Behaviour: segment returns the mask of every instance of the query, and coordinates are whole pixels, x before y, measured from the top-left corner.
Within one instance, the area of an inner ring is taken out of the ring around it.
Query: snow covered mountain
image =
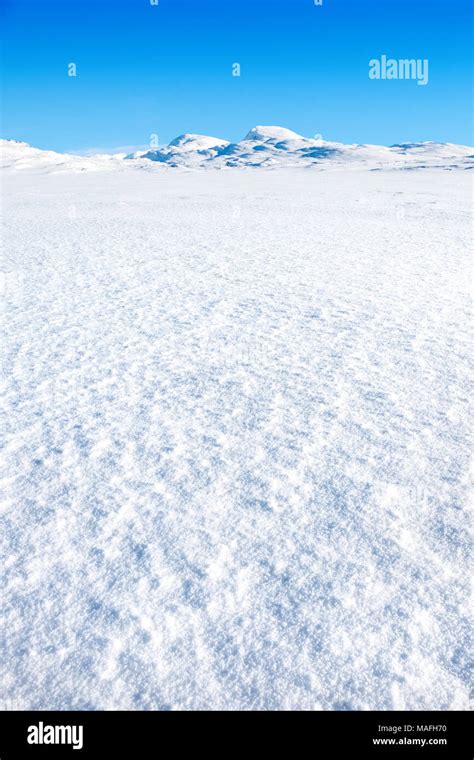
[[[469,169],[473,167],[474,148],[450,143],[426,142],[402,143],[388,147],[368,144],[345,144],[323,140],[319,137],[308,138],[280,126],[255,126],[240,142],[232,143],[220,138],[194,134],[184,134],[171,141],[168,145],[130,154],[79,156],[35,149],[25,143],[12,140],[1,140],[1,166],[5,168],[26,169],[37,171],[73,171],[122,169],[137,168],[151,170],[159,168],[209,169],[248,168],[276,168],[280,167],[328,169],[365,168],[370,170],[439,168],[448,169]]]
[[[208,160],[213,158],[230,144],[226,141],[219,138],[193,134],[183,134],[170,142],[168,146],[140,153],[135,153],[126,157],[128,159],[133,159],[140,158],[163,163],[167,163],[172,166],[201,164],[204,160]]]
[[[232,167],[299,167],[317,166],[321,168],[344,167],[352,165],[356,168],[366,167],[370,169],[439,167],[444,168],[471,168],[473,151],[472,147],[432,142],[398,144],[390,147],[375,145],[347,144],[325,141],[318,137],[308,138],[280,126],[256,126],[250,130],[243,140],[235,143],[199,135],[184,135],[161,149],[126,157],[138,161],[155,161],[174,166],[217,168]]]

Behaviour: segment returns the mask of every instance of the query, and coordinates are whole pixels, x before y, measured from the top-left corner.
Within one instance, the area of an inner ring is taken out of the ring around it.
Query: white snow
[[[288,129],[276,126],[256,126],[250,130],[244,139],[249,140],[267,141],[268,140],[280,141],[287,140],[303,140],[304,138],[300,135]]]
[[[390,147],[375,145],[345,144],[324,140],[319,137],[307,138],[282,127],[260,126],[252,128],[244,139],[234,144],[220,138],[194,134],[184,134],[171,141],[168,145],[135,152],[126,155],[122,153],[81,156],[37,150],[24,143],[0,139],[1,166],[5,168],[26,169],[32,171],[91,171],[145,169],[150,171],[202,169],[269,168],[302,168],[316,170],[378,170],[442,168],[447,170],[473,168],[474,149],[468,146],[431,142],[398,144]]]
[[[158,162],[175,166],[185,166],[200,165],[204,160],[208,160],[214,157],[224,148],[230,144],[226,141],[218,138],[194,134],[184,134],[173,140],[166,146],[139,153],[134,153],[126,157],[128,159],[144,159],[151,161]]]
[[[20,141],[0,139],[0,169],[7,169],[23,170],[35,172],[48,172],[52,171],[61,172],[112,169],[117,169],[122,164],[125,154],[99,154],[92,156],[83,156],[68,154],[63,154],[47,150],[41,150],[30,146],[24,142]]]
[[[169,145],[173,147],[179,147],[185,150],[206,150],[217,146],[219,147],[226,146],[229,142],[218,138],[193,134],[184,134],[170,142]]]
[[[470,172],[429,169],[417,172],[272,170],[162,172],[153,162],[109,159],[109,171],[58,170],[54,159],[10,146],[4,172],[4,259],[3,416],[2,588],[1,699],[30,709],[464,709],[468,707],[468,463]],[[97,170],[101,160],[80,159]]]

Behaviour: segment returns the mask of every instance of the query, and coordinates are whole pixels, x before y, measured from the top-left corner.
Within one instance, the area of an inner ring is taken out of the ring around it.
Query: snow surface
[[[298,170],[200,172],[124,170],[134,161],[108,160],[115,171],[57,171],[55,163],[19,149],[31,166],[4,170],[4,435],[2,525],[2,580],[1,699],[30,709],[451,709],[468,707],[468,519],[467,504],[469,445],[469,173],[461,170],[313,172]]]

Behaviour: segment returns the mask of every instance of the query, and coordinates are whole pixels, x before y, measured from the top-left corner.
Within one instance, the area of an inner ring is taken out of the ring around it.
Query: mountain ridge
[[[84,156],[39,149],[17,140],[0,140],[1,166],[5,168],[53,171],[125,170],[131,167],[150,170],[161,168],[181,169],[284,168],[314,168],[324,169],[359,168],[372,170],[437,168],[450,169],[472,169],[474,148],[467,146],[432,141],[418,142],[402,142],[389,146],[366,144],[347,144],[323,140],[320,136],[306,137],[280,126],[256,126],[251,129],[241,141],[230,142],[222,138],[192,133],[184,133],[165,145],[131,153],[99,154]]]

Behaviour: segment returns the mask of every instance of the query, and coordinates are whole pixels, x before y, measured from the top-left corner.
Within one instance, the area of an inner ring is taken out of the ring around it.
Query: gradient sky
[[[2,136],[26,141],[37,147],[63,151],[113,150],[147,145],[153,132],[162,144],[187,131],[238,140],[255,124],[282,125],[307,136],[320,134],[327,140],[389,144],[406,141],[431,140],[472,144],[471,0],[324,0],[320,7],[312,0],[160,0],[156,7],[147,0],[0,0],[3,34],[2,98],[3,102]],[[375,81],[368,79],[368,61],[385,54],[392,58],[429,58],[429,84],[423,88],[414,81]],[[67,76],[67,65],[73,61],[77,67],[77,78]],[[232,63],[241,63],[241,78],[232,77]]]

